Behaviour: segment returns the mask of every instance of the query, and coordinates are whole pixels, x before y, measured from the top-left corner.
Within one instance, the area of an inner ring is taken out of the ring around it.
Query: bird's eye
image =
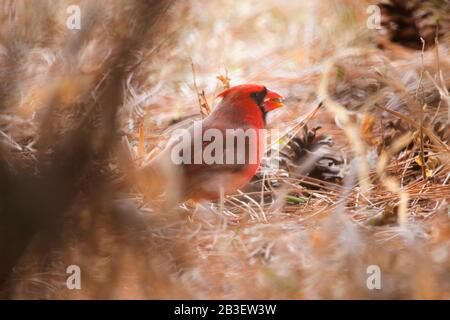
[[[268,88],[264,87],[263,88],[261,91],[257,92],[251,93],[251,96],[255,101],[258,105],[262,105],[267,94],[267,89]]]

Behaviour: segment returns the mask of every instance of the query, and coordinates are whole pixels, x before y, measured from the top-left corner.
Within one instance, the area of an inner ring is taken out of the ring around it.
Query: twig
[[[200,107],[200,111],[203,117],[208,115],[211,111],[206,99],[204,90],[203,89],[200,93],[196,80],[196,75],[194,63],[191,60],[191,66],[193,74],[193,82],[196,93],[198,98],[198,102]]]
[[[426,166],[424,154],[424,145],[423,122],[423,109],[426,105],[424,104],[423,89],[422,80],[423,82],[424,66],[424,60],[425,40],[421,37],[422,46],[421,57],[421,70],[418,88],[416,92],[416,103],[418,103],[420,120],[419,138],[420,142],[420,150],[419,154],[421,161],[420,167],[421,167],[422,176],[423,180],[427,180],[426,170]],[[419,102],[419,92],[421,89],[421,96]]]
[[[418,129],[420,129],[420,124],[398,112],[379,105],[375,106],[379,108],[394,115],[395,116],[403,120],[414,127]],[[423,130],[425,134],[429,137],[432,142],[444,148],[447,153],[450,153],[450,148],[442,141],[428,128],[424,127]]]

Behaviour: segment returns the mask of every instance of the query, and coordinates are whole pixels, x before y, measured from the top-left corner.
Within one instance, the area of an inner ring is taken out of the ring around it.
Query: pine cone
[[[436,32],[439,39],[448,39],[448,33],[450,29],[450,0],[411,0],[407,1],[399,0],[389,0],[379,3],[382,15],[382,24],[384,31],[392,42],[398,43],[413,49],[421,50],[422,46],[420,38],[425,39],[425,48],[427,49],[433,46],[435,42]]]
[[[305,124],[302,132],[292,138],[288,144],[281,152],[285,164],[289,172],[297,172],[303,174],[307,174],[312,177],[322,180],[327,180],[336,181],[342,179],[343,175],[343,158],[330,148],[333,144],[331,137],[323,135],[317,135],[317,131],[321,128],[317,127],[309,130]]]
[[[311,176],[317,179],[335,182],[341,181],[344,175],[344,160],[336,151],[331,149],[333,142],[330,136],[320,135],[315,134],[321,127],[316,127],[310,130],[305,125],[300,133],[293,137],[289,137],[289,141],[279,153],[278,159],[282,174],[279,173],[279,179],[270,179],[270,187],[281,187],[283,178],[291,176],[294,173]],[[269,186],[268,180],[264,180],[264,173],[264,169],[257,172],[250,183],[241,190],[245,193],[254,193],[252,197],[255,201],[260,202],[260,198],[263,180],[268,188]],[[273,193],[264,193],[264,203],[270,203],[273,199]],[[294,203],[299,200],[295,197]],[[309,189],[314,186],[308,185]],[[270,164],[266,167],[270,168]]]

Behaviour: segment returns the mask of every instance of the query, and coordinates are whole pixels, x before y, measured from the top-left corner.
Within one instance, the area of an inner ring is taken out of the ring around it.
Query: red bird
[[[281,95],[260,85],[246,84],[232,87],[220,93],[217,97],[222,98],[221,102],[214,108],[213,112],[201,121],[170,140],[164,150],[148,163],[139,169],[136,176],[143,192],[149,194],[166,192],[166,199],[171,202],[181,203],[189,199],[196,200],[217,200],[221,194],[230,194],[247,184],[257,171],[265,149],[265,136],[266,114],[275,109],[283,106]],[[238,134],[249,133],[240,145]],[[230,131],[237,135],[229,135]]]

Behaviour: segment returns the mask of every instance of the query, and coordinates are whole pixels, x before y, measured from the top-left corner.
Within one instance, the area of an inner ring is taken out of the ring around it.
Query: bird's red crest
[[[251,99],[259,105],[262,109],[264,113],[268,112],[283,106],[283,96],[276,92],[268,89],[265,86],[253,84],[241,84],[243,85],[238,85],[225,90],[219,93],[216,97],[220,97],[224,99],[227,97],[234,99],[241,99],[241,101]]]
[[[265,87],[261,85],[251,84],[241,84],[243,85],[238,85],[225,90],[216,95],[216,97],[220,97],[223,98],[229,95],[229,94],[238,93],[249,93],[262,91]]]

